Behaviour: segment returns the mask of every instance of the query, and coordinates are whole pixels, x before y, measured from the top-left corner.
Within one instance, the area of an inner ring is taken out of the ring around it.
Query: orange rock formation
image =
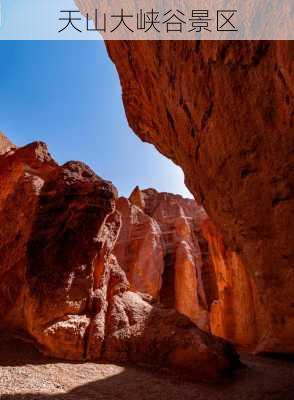
[[[197,206],[194,200],[185,199],[180,196],[167,193],[159,193],[153,189],[141,190],[137,187],[128,199],[120,198],[117,203],[117,209],[122,216],[122,229],[114,251],[119,263],[125,271],[132,288],[137,291],[147,293],[158,299],[166,307],[176,308],[181,313],[187,316],[203,330],[209,331],[209,322],[208,305],[202,275],[206,272],[198,239],[202,237],[200,230],[201,221],[207,217],[202,208]],[[210,284],[206,279],[205,283]]]
[[[6,332],[19,335],[33,341],[40,350],[49,355],[70,360],[107,360],[113,362],[140,362],[173,367],[187,371],[193,378],[215,377],[235,366],[237,359],[235,353],[227,343],[202,331],[187,318],[171,308],[163,307],[150,296],[132,291],[125,273],[116,260],[113,251],[121,225],[121,217],[116,209],[117,193],[112,184],[96,176],[90,168],[79,162],[70,162],[60,166],[52,159],[45,145],[39,142],[17,149],[12,149],[10,142],[1,142],[0,169],[0,305],[0,329]],[[135,214],[145,223],[148,235],[153,223],[151,219],[136,210]],[[150,251],[160,255],[161,250],[154,227],[153,238],[156,244]],[[151,272],[156,264],[151,262],[146,264]],[[154,274],[159,278],[160,271],[155,269]]]

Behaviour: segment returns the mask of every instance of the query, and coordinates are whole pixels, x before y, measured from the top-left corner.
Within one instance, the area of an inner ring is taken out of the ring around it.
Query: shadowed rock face
[[[185,370],[194,378],[210,378],[218,376],[235,365],[237,359],[235,354],[226,343],[203,332],[188,319],[174,310],[163,307],[147,295],[142,295],[129,290],[129,283],[112,252],[121,226],[121,217],[115,208],[117,193],[112,184],[96,176],[90,168],[79,162],[70,162],[62,166],[57,165],[48,152],[45,144],[36,142],[22,148],[5,151],[0,156],[0,305],[0,329],[6,332],[20,335],[33,341],[40,350],[49,355],[70,360],[107,360],[115,362],[142,362],[170,366]]]
[[[181,166],[184,171],[187,185],[198,201],[204,206],[216,227],[229,261],[224,263],[222,268],[231,268],[235,264],[240,274],[248,280],[246,284],[236,289],[238,305],[245,299],[251,311],[249,321],[255,321],[248,342],[259,351],[293,352],[294,317],[293,298],[294,283],[293,260],[293,224],[289,223],[293,215],[293,131],[293,83],[292,75],[293,42],[191,42],[113,41],[107,43],[109,54],[116,66],[121,80],[124,103],[128,120],[135,133],[144,141],[154,144],[159,151]],[[230,300],[224,303],[225,312],[232,313],[236,309]],[[246,326],[247,315],[239,315],[241,325]],[[227,276],[231,276],[234,271],[229,271]]]

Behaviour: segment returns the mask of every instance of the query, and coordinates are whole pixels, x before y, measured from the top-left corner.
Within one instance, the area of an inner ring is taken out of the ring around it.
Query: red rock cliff
[[[158,299],[163,305],[176,309],[187,316],[200,327],[209,332],[209,307],[206,290],[211,291],[211,287],[216,282],[210,282],[209,278],[214,272],[211,264],[205,263],[205,250],[200,247],[204,241],[200,229],[201,221],[207,218],[203,209],[197,206],[194,200],[185,199],[180,196],[167,193],[160,193],[153,189],[141,190],[137,187],[128,199],[120,198],[117,204],[117,210],[122,214],[122,228],[114,252],[120,264],[124,269],[133,290],[147,293]]]
[[[81,162],[70,162],[60,167],[51,157],[45,144],[37,142],[16,150],[6,139],[0,157],[0,329],[8,333],[17,334],[33,341],[38,348],[49,355],[70,360],[106,360],[114,362],[128,361],[170,366],[184,370],[194,377],[214,377],[233,367],[237,359],[228,344],[203,332],[188,319],[173,309],[163,307],[149,296],[140,294],[129,290],[129,283],[112,252],[121,226],[121,218],[115,208],[117,193],[112,184],[96,176],[92,170]]]
[[[256,319],[257,299],[254,283],[237,254],[226,247],[223,239],[203,209],[193,200],[185,199],[180,196],[167,193],[159,193],[153,189],[141,190],[137,187],[128,199],[120,198],[117,203],[117,209],[122,217],[122,228],[114,252],[120,265],[126,273],[132,290],[147,293],[156,298],[165,306],[174,308],[187,316],[202,329],[250,348],[257,336]]]
[[[233,265],[238,265],[238,275],[247,281],[234,291],[239,298],[236,304],[241,304],[245,297],[256,300],[246,300],[247,308],[254,307],[249,316],[239,315],[241,326],[246,326],[247,319],[254,324],[245,340],[260,351],[293,352],[294,318],[293,298],[294,286],[293,253],[293,224],[289,223],[293,217],[293,42],[189,42],[113,41],[107,43],[109,54],[116,66],[121,80],[124,103],[128,120],[135,133],[144,141],[154,144],[159,151],[181,166],[185,174],[187,186],[207,211],[221,236],[229,260],[226,266],[228,277],[233,274]],[[229,301],[221,305],[229,314],[235,306]],[[253,293],[247,292],[250,287],[254,288]]]

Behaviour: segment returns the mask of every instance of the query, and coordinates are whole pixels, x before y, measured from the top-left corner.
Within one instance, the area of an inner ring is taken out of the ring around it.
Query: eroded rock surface
[[[40,350],[49,355],[70,360],[109,360],[115,362],[131,361],[170,366],[185,370],[193,377],[215,377],[234,366],[237,360],[235,353],[225,342],[201,331],[186,317],[173,310],[162,306],[150,296],[131,291],[127,276],[112,253],[121,225],[121,218],[116,208],[117,193],[112,184],[96,176],[90,168],[79,162],[70,162],[60,167],[50,156],[45,144],[37,142],[21,148],[5,151],[0,156],[0,225],[0,329],[8,333],[17,334],[33,341]]]
[[[206,272],[199,241],[203,238],[200,231],[201,221],[207,217],[203,209],[196,204],[194,200],[185,199],[180,196],[167,193],[160,193],[153,189],[141,190],[137,187],[128,199],[120,198],[117,204],[117,209],[122,216],[122,227],[118,241],[115,247],[114,252],[120,264],[125,271],[132,288],[137,291],[149,294],[157,299],[166,307],[175,308],[180,312],[187,316],[203,330],[209,331],[209,308],[204,286],[209,286],[210,282],[202,276]],[[213,269],[210,263],[208,268]]]
[[[205,212],[194,200],[186,199],[170,193],[160,193],[153,189],[141,190],[137,187],[128,199],[120,198],[117,203],[117,209],[122,217],[122,227],[114,251],[120,265],[127,274],[132,290],[147,293],[160,301],[166,307],[175,308],[204,330],[252,349],[252,345],[257,339],[256,311],[258,306],[257,292],[254,281],[244,266],[239,255],[226,247],[223,238]]]
[[[245,341],[256,347],[256,351],[293,352],[294,320],[293,295],[294,288],[293,253],[293,197],[293,42],[256,42],[162,41],[109,41],[107,47],[111,58],[117,67],[123,90],[123,99],[128,120],[135,133],[144,141],[154,144],[158,150],[183,168],[188,187],[208,213],[221,237],[230,259],[226,268],[236,265],[241,275],[248,282],[236,289],[239,305],[246,297],[246,304],[253,307],[249,319],[256,321]],[[249,316],[240,314],[240,322],[244,327]],[[249,281],[254,288],[251,293],[246,292],[250,286]],[[234,305],[230,305],[226,312],[231,313]],[[225,272],[227,276],[233,274],[232,270]]]
[[[163,270],[164,272],[164,251],[160,226],[158,225],[157,221],[145,213],[143,209],[133,204],[126,198],[119,198],[117,202],[117,209],[122,218],[122,225],[119,237],[113,252],[116,256],[120,265],[127,275],[132,290],[148,294],[155,298],[159,299]]]
[[[246,270],[239,255],[227,248],[222,237],[212,222],[208,218],[202,222],[202,228],[203,234],[207,241],[209,250],[209,256],[216,284],[216,291],[210,307],[209,319],[211,332],[216,335],[227,339],[233,342],[238,343],[252,350],[252,343],[256,343],[258,332],[257,333],[256,312],[258,304],[257,292],[253,280]]]

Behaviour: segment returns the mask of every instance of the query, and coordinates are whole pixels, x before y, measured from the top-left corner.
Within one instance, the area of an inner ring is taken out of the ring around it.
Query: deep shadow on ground
[[[220,384],[196,383],[187,382],[180,377],[165,370],[145,370],[141,368],[127,367],[108,364],[82,363],[68,363],[54,360],[41,356],[31,345],[15,339],[11,339],[0,336],[0,400],[84,400],[92,399],[115,400],[228,400],[268,400],[289,400],[294,398],[294,363],[288,360],[242,355],[242,359],[247,367],[238,371],[234,377],[225,383]]]

